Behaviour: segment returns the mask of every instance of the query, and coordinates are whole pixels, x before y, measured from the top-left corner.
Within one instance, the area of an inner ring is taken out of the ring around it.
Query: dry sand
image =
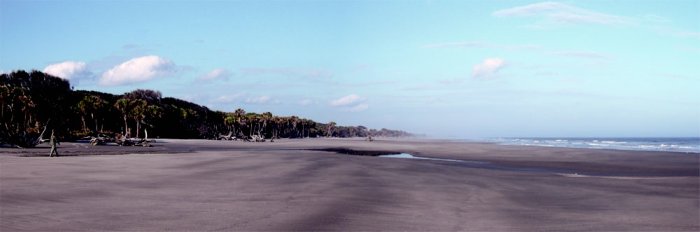
[[[102,231],[106,230],[145,231],[179,230],[184,231],[222,230],[227,231],[288,230],[495,231],[596,231],[700,231],[700,201],[699,154],[529,147],[443,141],[409,140],[384,140],[372,142],[349,139],[307,139],[302,140],[279,140],[272,143],[249,143],[232,141],[160,140],[152,148],[107,146],[93,147],[83,143],[64,143],[59,150],[66,157],[48,158],[48,148],[20,149],[0,148],[0,231]],[[417,156],[468,161],[460,162],[354,156],[314,149],[341,148],[357,150],[407,152]]]

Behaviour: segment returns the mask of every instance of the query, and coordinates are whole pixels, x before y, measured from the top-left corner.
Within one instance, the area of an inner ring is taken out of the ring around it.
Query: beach
[[[515,146],[442,140],[380,138],[372,142],[361,139],[284,139],[261,143],[233,141],[160,139],[150,147],[91,146],[86,143],[62,143],[59,151],[63,157],[47,158],[49,150],[45,145],[30,149],[0,148],[0,231],[207,231],[211,230],[240,231],[541,231],[700,231],[700,155],[681,153]],[[366,155],[406,153],[426,159],[403,159],[350,154],[342,151],[364,151]]]

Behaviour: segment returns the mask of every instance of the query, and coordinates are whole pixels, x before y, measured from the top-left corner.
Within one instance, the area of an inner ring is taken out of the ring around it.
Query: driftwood
[[[43,142],[43,136],[47,129],[51,119],[48,119],[44,127],[44,128],[37,139],[35,143],[35,144],[39,144]]]
[[[259,135],[252,135],[252,141],[255,142],[264,142],[267,140],[263,139],[265,138]]]
[[[101,145],[102,145],[106,144],[107,140],[105,137],[92,137],[90,141],[90,144],[94,146]]]
[[[228,135],[226,135],[218,134],[220,135],[216,138],[219,140],[236,140],[236,138],[237,137],[233,136],[233,132],[229,132]]]

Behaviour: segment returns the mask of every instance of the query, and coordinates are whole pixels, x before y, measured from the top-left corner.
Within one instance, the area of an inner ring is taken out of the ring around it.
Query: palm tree
[[[315,122],[309,119],[303,119],[301,120],[302,124],[302,137],[305,138],[309,138],[311,135],[311,131],[312,127],[315,123]]]
[[[282,120],[281,118],[277,116],[273,116],[271,120],[271,127],[272,139],[280,138],[278,137],[279,129],[279,125],[281,124]]]
[[[81,113],[82,129],[83,133],[87,131],[86,121],[85,120],[85,115],[86,115],[91,111],[89,108],[88,96],[84,96],[86,97],[78,103],[78,109]]]
[[[244,115],[246,114],[245,110],[239,108],[235,110],[233,114],[234,122],[237,125],[234,125],[234,131],[236,127],[238,127],[241,134],[244,134],[244,132],[242,129],[243,126],[245,122],[244,121]]]
[[[298,132],[297,127],[299,120],[297,116],[291,116],[289,119],[290,124],[291,122],[291,133],[294,133],[294,138],[299,137],[299,130]]]
[[[128,99],[128,105],[129,110],[127,113],[136,123],[136,137],[140,137],[140,133],[141,125],[147,117],[157,117],[160,115],[161,109],[160,105],[162,96],[160,92],[158,91],[143,89],[138,89],[131,92],[125,93],[123,96],[124,99]]]
[[[131,105],[130,100],[125,98],[120,98],[122,99],[117,100],[115,104],[114,105],[115,108],[122,113],[123,121],[124,119],[124,136],[127,136],[127,134],[129,130],[128,128],[128,124],[127,120],[131,110]]]
[[[304,135],[304,131],[306,128],[306,120],[302,118],[302,119],[299,120],[299,124],[301,124],[301,137],[302,139],[305,138]]]
[[[254,131],[257,124],[258,118],[257,114],[253,113],[250,113],[246,114],[246,121],[248,122],[249,126],[249,136],[252,137]]]
[[[87,131],[85,119],[84,117],[89,114],[91,118],[94,122],[95,128],[95,132],[99,131],[98,130],[98,119],[96,116],[102,112],[106,103],[102,98],[96,95],[90,95],[84,97],[78,104],[78,108],[81,113],[81,117],[83,124],[83,131]]]
[[[138,138],[140,137],[140,133],[141,121],[145,119],[148,108],[148,103],[144,100],[139,99],[135,100],[131,100],[131,108],[130,115],[135,122],[136,120],[136,137]]]
[[[235,117],[231,114],[227,113],[225,116],[224,120],[224,124],[228,127],[230,133],[235,134],[235,128],[234,123],[235,125],[236,121]]]
[[[262,125],[260,129],[260,131],[265,131],[267,127],[268,123],[272,118],[273,116],[271,112],[266,112],[261,115],[261,117]],[[260,132],[259,133],[260,135]]]
[[[2,85],[1,87],[0,85],[0,119],[3,119],[4,121],[5,107],[6,103],[8,100],[12,100],[10,99],[11,93],[10,95],[10,90],[9,86]]]
[[[104,110],[105,112],[105,107],[107,104],[107,102],[98,96],[94,95],[91,97],[91,101],[92,105],[91,106],[92,110],[90,114],[91,117],[95,123],[95,130],[97,133],[98,129],[98,117],[102,117]],[[98,131],[102,131],[101,129]]]
[[[153,125],[146,122],[146,119],[149,118],[149,119],[153,118],[153,119],[162,117],[163,111],[163,110],[160,106],[156,105],[147,105],[142,119],[142,123],[143,123],[150,127],[153,127]],[[145,128],[144,130],[146,133],[146,138],[147,136],[147,131]]]

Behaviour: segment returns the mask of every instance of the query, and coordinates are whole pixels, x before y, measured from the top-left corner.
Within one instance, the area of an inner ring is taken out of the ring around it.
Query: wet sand
[[[400,230],[423,231],[600,231],[700,231],[700,166],[698,154],[530,147],[444,141],[409,140],[384,140],[368,142],[357,139],[306,139],[302,140],[278,140],[273,143],[251,143],[232,141],[179,140],[160,140],[151,148],[106,146],[93,147],[83,143],[63,143],[59,151],[66,157],[48,158],[48,147],[29,149],[0,148],[0,231],[93,231],[97,230],[156,231],[168,230],[185,231],[223,230],[228,231],[291,230],[394,231]],[[422,157],[465,161],[405,159],[350,155],[326,151],[334,149],[381,152],[405,152]]]

